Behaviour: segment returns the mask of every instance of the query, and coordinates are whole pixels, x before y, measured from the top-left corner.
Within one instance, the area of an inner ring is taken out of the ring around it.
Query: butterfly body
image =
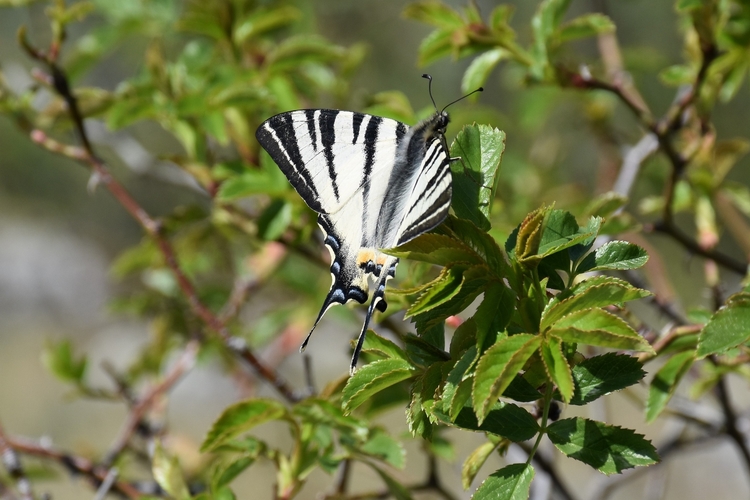
[[[448,214],[452,191],[449,154],[444,135],[449,120],[446,112],[440,111],[413,127],[394,120],[361,113],[323,109],[289,111],[269,118],[257,129],[256,136],[309,207],[318,213],[318,223],[324,233],[324,242],[331,252],[332,284],[312,330],[331,306],[352,300],[365,304],[369,294],[369,280],[374,279],[375,287],[351,365],[353,372],[373,310],[386,311],[384,293],[387,280],[394,276],[398,259],[383,253],[380,249],[396,247],[437,226]],[[309,341],[309,334],[302,347]]]

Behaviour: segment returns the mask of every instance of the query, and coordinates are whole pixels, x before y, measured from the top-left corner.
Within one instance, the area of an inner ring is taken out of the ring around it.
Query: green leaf
[[[577,274],[594,271],[605,270],[625,270],[636,269],[643,266],[648,261],[648,255],[645,250],[634,244],[622,241],[612,241],[600,247],[593,253],[586,256],[576,269]]]
[[[479,446],[469,454],[463,463],[461,476],[463,489],[467,491],[482,466],[498,446],[498,444],[491,441],[487,441]]]
[[[610,313],[598,308],[579,310],[564,317],[552,325],[546,335],[556,335],[566,342],[575,343],[620,349],[626,349],[654,353],[653,349],[648,342],[635,332],[625,321]]]
[[[540,260],[536,258],[543,230],[544,219],[550,211],[549,207],[543,206],[529,213],[509,237],[505,245],[508,252],[513,253],[518,261],[522,263],[530,260],[536,264]]]
[[[263,212],[258,219],[258,236],[265,240],[270,241],[278,239],[287,229],[292,220],[292,204],[284,200],[274,200]]]
[[[218,491],[230,483],[241,473],[256,461],[265,448],[263,443],[252,438],[244,440],[244,449],[238,454],[225,454],[222,458],[211,471],[211,487],[212,491]],[[224,451],[223,447],[218,449]]]
[[[656,374],[649,387],[649,394],[646,406],[646,419],[648,423],[653,422],[663,410],[673,395],[680,380],[685,375],[692,365],[695,360],[695,352],[691,351],[686,351],[672,356],[659,370]]]
[[[572,405],[586,405],[602,396],[634,384],[641,380],[645,374],[640,363],[636,357],[614,353],[607,353],[602,355],[592,357],[585,360],[573,367],[572,374],[575,386],[575,391],[570,401]]]
[[[697,354],[699,360],[711,354],[721,353],[746,342],[750,339],[750,294],[736,294],[740,297],[735,300],[729,300],[727,304],[716,312],[700,332]]]
[[[570,0],[545,0],[539,4],[539,6],[531,21],[531,25],[533,33],[533,59],[530,70],[530,75],[533,81],[544,81],[552,78],[548,50],[553,35],[557,30],[568,7]]]
[[[419,336],[409,333],[403,337],[406,346],[407,358],[412,364],[426,367],[436,363],[450,360],[450,355],[440,348],[436,346],[423,335]]]
[[[465,388],[462,394],[457,394],[459,386],[464,383],[464,387],[470,387],[470,382],[465,376],[473,364],[477,356],[477,350],[476,345],[471,345],[463,354],[453,367],[446,378],[442,396],[443,412],[448,414],[450,419],[453,420],[457,414],[458,410],[462,408],[470,395],[470,389],[467,395]],[[459,404],[454,404],[457,399]]]
[[[500,48],[494,48],[480,55],[474,59],[464,73],[461,86],[463,92],[467,94],[484,85],[488,79],[489,75],[496,65],[503,59],[508,59],[511,55],[507,50]]]
[[[281,6],[273,9],[256,8],[248,15],[237,22],[233,35],[233,40],[236,45],[240,45],[249,39],[278,28],[292,23],[301,17],[302,13],[298,9],[291,6]]]
[[[519,402],[533,402],[539,400],[543,395],[521,375],[516,375],[503,393],[503,397],[512,399]]]
[[[459,12],[455,11],[449,6],[437,0],[429,0],[409,4],[403,11],[403,16],[407,18],[422,22],[443,29],[456,29],[463,26],[464,21]]]
[[[521,463],[523,464],[511,464],[493,473],[481,484],[472,497],[472,500],[527,500],[529,497],[530,485],[534,477],[534,468],[529,464]]]
[[[269,421],[287,418],[287,410],[280,402],[269,399],[254,399],[236,403],[226,408],[220,417],[214,423],[201,446],[203,452],[210,451],[223,444],[240,434],[247,431],[256,426]]]
[[[363,343],[362,351],[370,354],[374,354],[380,357],[389,358],[406,359],[406,354],[404,350],[393,342],[378,335],[374,332],[368,332]]]
[[[217,194],[218,201],[224,202],[228,202],[252,195],[259,194],[277,195],[286,192],[288,188],[288,184],[281,171],[274,167],[273,171],[269,169],[248,169],[240,175],[228,179],[221,184]]]
[[[683,64],[673,65],[666,68],[659,72],[659,79],[666,85],[672,87],[677,87],[681,85],[689,84],[695,81],[695,77],[696,69],[691,66]]]
[[[447,416],[439,412],[435,413],[446,423],[464,429],[487,432],[500,436],[514,442],[525,441],[532,438],[539,430],[539,426],[535,418],[527,411],[519,406],[509,403],[498,402],[493,405],[483,422],[479,423],[476,416],[470,407],[466,407],[461,410],[455,420],[451,423]]]
[[[431,440],[433,435],[433,425],[423,407],[422,400],[423,377],[418,377],[411,388],[411,399],[406,412],[407,425],[413,436],[420,436],[424,439]]]
[[[586,227],[579,228],[574,216],[568,212],[561,210],[551,210],[545,218],[543,230],[538,250],[537,255],[542,258],[578,244],[591,240],[595,238],[601,223],[601,219],[597,217],[591,217]]]
[[[476,343],[481,353],[496,342],[498,338],[508,325],[514,311],[515,295],[502,281],[494,281],[485,289],[483,299],[472,318],[476,325]]]
[[[564,402],[570,401],[574,390],[573,380],[570,367],[562,349],[562,340],[550,334],[541,345],[541,353],[545,368],[550,379],[556,384]]]
[[[77,359],[75,358],[70,341],[66,338],[56,343],[49,341],[45,343],[45,347],[42,353],[42,362],[49,371],[61,380],[78,384],[82,383],[86,371],[87,363],[87,359],[84,355]]]
[[[479,265],[485,264],[485,260],[470,247],[453,236],[441,234],[426,233],[398,247],[384,250],[387,254],[402,258],[424,262],[442,266],[447,266],[460,262],[464,262]]]
[[[189,500],[191,496],[182,474],[177,457],[170,457],[166,452],[159,441],[157,441],[153,456],[152,465],[152,470],[154,478],[161,487],[172,497],[177,500]]]
[[[424,313],[449,300],[456,295],[460,291],[464,276],[467,266],[462,263],[443,268],[437,278],[423,287],[421,295],[414,301],[407,311],[405,318],[407,318]]]
[[[451,55],[453,51],[453,31],[448,28],[443,30],[435,30],[422,40],[419,47],[419,55],[418,64],[423,67],[441,59]]]
[[[486,351],[481,357],[475,370],[474,382],[472,394],[473,398],[473,406],[480,425],[494,404],[529,358],[539,347],[541,343],[541,337],[529,334],[519,334],[502,339]]]
[[[561,318],[577,310],[607,306],[643,298],[652,294],[648,291],[636,288],[623,280],[606,276],[598,276],[578,283],[569,291],[571,295],[561,300],[555,299],[550,302],[543,313],[540,327],[543,332]]]
[[[412,500],[412,496],[408,488],[392,477],[382,469],[369,461],[364,462],[375,470],[384,482],[392,497],[398,500]]]
[[[445,278],[441,281],[441,277],[431,283],[430,288],[420,296],[407,311],[406,317],[417,316],[418,327],[429,327],[444,321],[447,317],[459,313],[471,304],[487,285],[490,274],[487,266],[473,266],[466,269],[462,263],[443,269]]]
[[[627,204],[628,198],[622,194],[611,191],[609,191],[594,198],[585,208],[584,213],[590,216],[596,216],[607,219],[617,211],[621,209]]]
[[[561,26],[558,30],[555,37],[558,43],[563,43],[572,40],[590,37],[600,34],[614,32],[615,30],[615,25],[610,18],[605,15],[598,13],[592,13],[581,16],[570,21]]]
[[[435,232],[453,237],[458,239],[471,248],[490,268],[501,279],[507,278],[511,274],[511,269],[502,251],[493,237],[478,228],[472,222],[449,215],[440,226],[435,229]]]
[[[360,441],[366,439],[368,432],[367,424],[361,420],[348,415],[344,415],[340,406],[336,405],[325,399],[313,398],[307,398],[293,407],[293,414],[298,417],[304,423],[311,423],[316,425],[330,427],[346,435],[352,436]]]
[[[606,424],[582,418],[578,417],[556,421],[548,427],[548,436],[555,446],[566,455],[587,464],[605,474],[619,473],[624,470],[638,466],[650,465],[658,462],[659,458],[653,445],[641,435],[636,433],[632,430]]]
[[[355,372],[348,380],[342,392],[342,406],[348,414],[370,398],[374,394],[386,388],[411,377],[414,369],[410,363],[402,359],[383,359],[368,364]]]
[[[401,443],[380,429],[376,429],[364,444],[359,447],[358,451],[377,458],[399,469],[403,469],[405,465],[406,452]]]
[[[496,186],[500,163],[505,146],[505,132],[487,125],[471,125],[463,128],[458,134],[450,149],[451,156],[462,158],[451,163],[451,169],[453,176],[453,193],[452,206],[456,215],[460,218],[471,221],[479,228],[485,231],[491,228],[490,217],[491,203]]]

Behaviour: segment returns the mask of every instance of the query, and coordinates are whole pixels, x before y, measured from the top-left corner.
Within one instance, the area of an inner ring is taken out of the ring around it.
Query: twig
[[[73,147],[61,144],[46,136],[42,130],[31,131],[32,140],[51,151],[65,155],[89,166],[94,179],[105,186],[115,198],[140,225],[156,244],[173,274],[192,311],[241,358],[251,365],[258,375],[272,385],[286,400],[293,402],[298,400],[297,395],[282,377],[271,368],[267,366],[242,342],[238,342],[230,333],[223,322],[200,300],[194,285],[187,277],[179,264],[173,247],[163,233],[161,224],[151,217],[110,173],[104,162],[97,157],[88,138],[76,99],[72,93],[65,74],[54,59],[35,49],[26,41],[23,32],[18,32],[21,43],[32,58],[45,64],[50,70],[54,89],[68,105],[68,109],[82,147]]]
[[[123,426],[119,432],[118,436],[103,460],[103,465],[110,466],[117,458],[127,445],[136,430],[143,419],[145,414],[157,399],[163,394],[170,390],[181,377],[194,366],[195,361],[200,345],[198,341],[192,340],[187,344],[183,353],[161,382],[150,388],[132,407]]]
[[[736,444],[743,458],[746,469],[750,472],[750,450],[747,443],[746,437],[739,429],[737,423],[738,418],[735,410],[730,400],[728,387],[724,376],[720,376],[715,387],[716,392],[724,415],[724,419],[725,432]],[[714,359],[711,361],[715,363]]]
[[[118,473],[118,468],[114,467],[110,469],[101,485],[97,491],[96,495],[93,500],[103,500],[112,487],[117,477]]]
[[[638,477],[648,473],[652,473],[653,469],[665,464],[668,457],[674,453],[684,448],[703,445],[720,437],[717,433],[687,440],[680,436],[660,447],[658,451],[661,461],[647,468],[638,468],[629,470],[618,476],[607,478],[607,483],[600,488],[598,492],[593,493],[589,498],[600,500],[605,500],[611,497],[620,486],[625,485],[632,484],[633,480]]]
[[[568,489],[550,461],[543,457],[541,453],[536,452],[532,459],[548,476],[552,482],[561,497],[567,500],[573,500],[576,498]],[[525,443],[515,443],[529,455],[532,451],[532,447]]]
[[[4,466],[15,483],[22,500],[33,500],[33,495],[30,483],[21,464],[16,452],[5,433],[2,423],[0,423],[0,457]]]
[[[629,196],[633,185],[638,176],[643,161],[658,149],[658,140],[654,134],[650,133],[643,136],[636,144],[628,149],[623,158],[622,164],[616,180],[612,188],[614,192],[625,196]]]
[[[19,452],[30,455],[53,460],[59,463],[72,473],[79,474],[87,477],[98,489],[107,477],[109,473],[109,469],[97,464],[86,458],[75,456],[71,454],[45,446],[40,445],[16,438],[8,438],[8,442],[11,447]],[[126,482],[115,480],[109,490],[131,499],[137,499],[141,498],[142,494],[137,488]]]
[[[442,484],[439,479],[440,476],[437,467],[437,459],[433,454],[428,454],[428,476],[424,482],[414,485],[405,487],[412,492],[432,492],[445,500],[457,500]],[[352,495],[348,495],[344,497],[348,500],[368,500],[385,499],[392,496],[389,490],[382,491],[378,491]]]
[[[673,222],[669,222],[665,221],[644,228],[647,232],[650,230],[666,234],[674,239],[690,252],[714,261],[725,268],[743,276],[748,272],[748,264],[735,259],[727,255],[712,249],[704,248],[677,227]]]

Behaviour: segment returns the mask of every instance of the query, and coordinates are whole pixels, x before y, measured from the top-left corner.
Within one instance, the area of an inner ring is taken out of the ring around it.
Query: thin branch
[[[180,288],[194,314],[199,317],[210,330],[219,335],[226,345],[241,358],[251,365],[258,375],[269,383],[288,401],[293,402],[298,400],[298,396],[282,377],[271,368],[265,365],[246,344],[232,336],[222,321],[200,300],[194,285],[187,277],[179,264],[173,247],[163,233],[161,224],[151,217],[110,173],[104,162],[97,157],[88,138],[77,102],[70,88],[66,75],[54,59],[48,57],[42,52],[31,47],[21,32],[19,37],[28,54],[48,67],[52,76],[52,83],[55,90],[68,105],[68,109],[82,147],[75,147],[64,145],[48,137],[40,130],[31,131],[32,140],[51,151],[67,156],[87,165],[92,171],[93,179],[98,183],[104,184],[113,196],[140,225],[156,244],[177,281]]]
[[[714,261],[725,268],[743,276],[748,273],[748,263],[744,263],[716,250],[704,248],[681,230],[672,222],[663,221],[663,222],[644,227],[646,231],[653,231],[668,235],[679,243],[687,250],[692,253]]]
[[[13,447],[5,433],[2,423],[0,423],[0,457],[11,478],[15,481],[17,489],[20,495],[22,500],[33,500],[33,495],[30,482],[27,477],[19,459]]]
[[[549,477],[560,496],[567,500],[574,500],[576,497],[570,492],[555,468],[551,462],[540,453],[536,452],[533,456],[532,461],[536,463],[547,475]],[[529,455],[532,451],[532,447],[525,443],[515,443]]]
[[[724,375],[718,378],[715,389],[724,414],[724,419],[725,432],[736,444],[743,458],[746,469],[750,472],[750,450],[748,447],[747,438],[739,429],[737,423],[738,419],[737,414],[730,400],[728,387]]]
[[[86,477],[98,488],[102,485],[110,473],[108,468],[94,463],[90,460],[86,458],[77,456],[58,450],[52,448],[16,438],[8,438],[8,442],[11,447],[17,451],[26,454],[56,461],[72,473],[82,475]],[[130,499],[138,499],[142,497],[142,493],[134,486],[126,482],[115,480],[112,484],[110,491]]]
[[[200,346],[199,341],[193,340],[188,343],[183,353],[170,369],[162,381],[150,388],[135,404],[131,409],[124,424],[119,433],[117,438],[106,455],[103,464],[108,467],[113,463],[128,444],[133,434],[143,420],[144,416],[158,398],[170,390],[184,374],[190,370],[194,365]]]

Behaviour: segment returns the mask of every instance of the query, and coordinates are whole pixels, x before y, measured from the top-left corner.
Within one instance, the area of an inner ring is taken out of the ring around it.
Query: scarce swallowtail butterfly
[[[375,288],[351,362],[350,373],[354,371],[374,309],[384,312],[387,306],[384,295],[387,280],[394,277],[398,259],[379,250],[398,246],[439,225],[448,214],[452,195],[451,160],[444,134],[449,121],[448,113],[435,107],[436,111],[432,116],[412,127],[391,119],[356,112],[325,109],[296,110],[275,115],[261,124],[256,133],[260,145],[267,151],[308,206],[318,214],[318,223],[324,233],[324,241],[332,256],[331,271],[333,282],[312,328],[300,349],[304,350],[316,326],[330,306],[354,300],[362,304],[368,300],[370,275],[374,278]]]

